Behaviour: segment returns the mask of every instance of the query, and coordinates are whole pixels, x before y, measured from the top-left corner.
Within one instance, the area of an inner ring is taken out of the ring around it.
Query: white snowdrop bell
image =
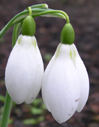
[[[44,69],[42,60],[40,52],[38,48],[37,42],[35,37],[27,36],[20,35],[18,38],[16,43],[10,54],[6,68],[5,75],[5,82],[7,90],[13,101],[14,101],[18,104],[20,104],[25,101],[26,103],[30,103],[35,99],[39,92],[41,87],[42,77],[43,77]]]
[[[86,70],[85,66],[79,55],[77,50],[74,44],[69,45],[67,44],[62,44],[60,43],[54,55],[48,65],[45,71],[44,78],[43,76],[42,90],[42,94],[44,102],[47,108],[52,114],[55,119],[58,123],[62,123],[66,121],[73,116],[73,115],[76,111],[80,112],[83,108],[88,98],[89,92],[89,81],[88,74]]]

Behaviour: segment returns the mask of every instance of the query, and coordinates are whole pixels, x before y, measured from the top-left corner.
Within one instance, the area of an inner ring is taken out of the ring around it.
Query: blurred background
[[[73,25],[75,32],[75,45],[76,45],[81,56],[87,68],[89,74],[90,82],[90,95],[87,103],[81,113],[75,113],[75,115],[69,120],[61,125],[56,122],[51,115],[46,109],[46,108],[43,103],[41,96],[41,94],[39,94],[38,98],[30,105],[28,105],[24,103],[20,105],[15,105],[17,104],[13,103],[8,127],[99,127],[99,0],[0,0],[0,30],[4,27],[13,16],[27,8],[29,6],[34,5],[32,4],[47,3],[49,6],[49,8],[58,9],[63,10],[69,15],[72,26]],[[45,68],[48,63],[48,62],[54,53],[56,48],[60,41],[60,35],[62,28],[65,24],[65,20],[57,18],[36,17],[38,18],[35,18],[36,23],[36,27],[37,27],[35,36],[36,36],[41,53],[43,57]],[[3,108],[5,97],[6,91],[4,79],[5,69],[8,57],[12,48],[11,49],[12,34],[13,28],[10,28],[3,37],[0,41],[0,96],[0,121],[3,110]]]

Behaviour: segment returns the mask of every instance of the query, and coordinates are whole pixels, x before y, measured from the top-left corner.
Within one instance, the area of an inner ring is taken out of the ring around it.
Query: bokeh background
[[[64,10],[69,15],[72,26],[73,25],[75,32],[76,37],[75,39],[75,43],[88,71],[90,80],[90,95],[87,103],[81,113],[75,113],[75,114],[71,119],[66,122],[62,124],[58,124],[53,118],[49,112],[46,109],[43,103],[41,96],[41,94],[39,94],[37,99],[30,105],[28,105],[24,103],[20,105],[15,105],[17,104],[13,103],[8,127],[99,127],[99,0],[0,0],[0,31],[13,16],[22,11],[29,6],[34,5],[32,4],[47,3],[49,6],[49,8]],[[36,27],[37,27],[35,36],[36,36],[41,53],[43,57],[45,68],[48,63],[49,60],[55,51],[56,48],[60,41],[60,35],[63,25],[64,27],[65,22],[63,19],[55,18],[36,17],[38,18],[35,18],[36,23]],[[0,41],[0,54],[0,121],[2,115],[4,102],[5,98],[6,90],[4,81],[4,77],[5,69],[8,57],[10,53],[11,49],[12,34],[13,28],[10,28],[3,37]]]

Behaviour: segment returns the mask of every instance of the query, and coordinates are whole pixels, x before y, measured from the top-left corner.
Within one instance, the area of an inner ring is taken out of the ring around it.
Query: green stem
[[[12,100],[7,91],[6,94],[6,95],[4,107],[4,111],[2,117],[1,123],[1,127],[7,127],[8,126],[8,122],[10,114],[12,104]],[[20,32],[21,26],[20,28],[21,24],[22,23],[17,23],[19,24],[16,24],[13,30],[12,43],[12,48],[13,48],[17,39]]]
[[[45,14],[49,15],[49,13],[52,17],[53,16],[61,18],[64,18],[64,16],[67,21],[67,24],[69,22],[69,18],[67,14],[65,12],[58,10],[49,9],[35,8],[31,7],[33,8],[32,11],[32,16],[35,17],[42,15],[46,15]],[[24,10],[24,11],[19,13],[12,18],[8,23],[0,32],[0,38],[4,35],[9,28],[16,24],[20,22],[27,16],[28,16],[29,10]]]
[[[30,6],[32,8],[38,8],[47,9],[48,7],[48,5],[46,4],[38,4]]]
[[[10,114],[11,107],[12,103],[12,100],[9,95],[7,91],[6,96],[6,98],[4,108],[4,110],[1,123],[1,127],[7,127]]]
[[[6,31],[14,25],[20,22],[27,16],[28,16],[29,12],[29,10],[25,10],[25,11],[19,13],[12,18],[7,24],[0,32],[0,38],[2,38],[2,37],[6,32]],[[41,11],[45,11],[47,9],[41,9],[36,8],[32,9],[32,10],[34,14],[36,13],[40,13]]]
[[[22,12],[13,17],[7,24],[0,32],[0,38],[3,36],[8,29],[19,22],[27,16],[29,11],[27,10],[26,10]]]
[[[41,16],[42,15],[51,14],[58,17],[65,18],[68,24],[70,21],[69,20],[69,16],[63,11],[59,10],[47,9],[46,10],[40,13],[36,14],[33,15],[33,17]],[[33,13],[33,10],[32,11]]]
[[[32,17],[32,12],[31,7],[28,7],[30,17],[31,15]]]

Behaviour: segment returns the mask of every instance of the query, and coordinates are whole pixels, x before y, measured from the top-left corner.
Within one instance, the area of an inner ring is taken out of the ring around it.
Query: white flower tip
[[[75,111],[74,112],[70,112],[70,110],[67,114],[66,112],[65,110],[63,114],[59,113],[61,114],[56,116],[52,113],[52,115],[56,121],[60,124],[61,124],[67,121],[74,115]],[[67,108],[67,110],[68,110],[68,109]]]
[[[17,105],[18,103],[18,105],[23,103],[24,101],[19,100],[15,100],[14,98],[14,100],[12,99]]]
[[[9,94],[12,100],[17,104],[22,104],[24,102],[23,98],[19,97],[21,98],[16,97],[14,94],[12,96],[11,92],[8,91]]]
[[[79,102],[79,104],[77,108],[77,112],[81,112],[86,104],[86,103],[88,99],[88,95],[90,94],[86,95],[84,99]]]

